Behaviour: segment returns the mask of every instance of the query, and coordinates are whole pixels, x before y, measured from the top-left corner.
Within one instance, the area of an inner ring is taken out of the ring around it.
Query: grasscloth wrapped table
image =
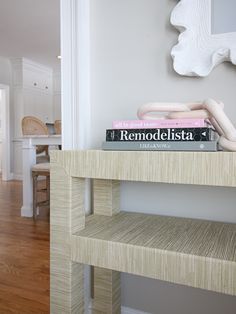
[[[136,213],[120,212],[119,199],[119,181],[161,182],[165,183],[236,187],[236,153],[226,152],[119,152],[88,150],[90,151],[61,151],[53,152],[51,159],[51,294],[51,313],[84,313],[83,264],[94,265],[94,290],[93,313],[120,313],[120,272],[125,272],[228,294],[236,296],[236,224],[216,222],[185,218],[168,217]],[[85,178],[93,178],[93,214],[85,218],[84,202]]]

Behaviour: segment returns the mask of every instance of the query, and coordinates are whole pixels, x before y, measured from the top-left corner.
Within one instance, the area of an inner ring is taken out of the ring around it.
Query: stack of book
[[[114,121],[111,129],[106,129],[106,140],[102,145],[102,150],[124,150],[131,151],[135,150],[166,151],[217,151],[217,134],[213,129],[210,124],[203,119],[169,119],[163,120],[141,120],[119,121]]]

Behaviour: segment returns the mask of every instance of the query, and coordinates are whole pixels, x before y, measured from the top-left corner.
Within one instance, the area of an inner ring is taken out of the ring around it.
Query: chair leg
[[[37,216],[37,180],[38,176],[37,175],[33,175],[33,218],[36,222]]]
[[[49,207],[50,205],[50,176],[47,176],[46,179],[46,185],[47,195],[47,199],[49,203]]]

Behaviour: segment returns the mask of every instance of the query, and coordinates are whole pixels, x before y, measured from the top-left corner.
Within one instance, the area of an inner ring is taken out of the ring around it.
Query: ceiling
[[[0,56],[9,57],[24,57],[40,63],[54,68],[59,66],[60,61],[56,58],[60,53],[60,0],[0,0]]]

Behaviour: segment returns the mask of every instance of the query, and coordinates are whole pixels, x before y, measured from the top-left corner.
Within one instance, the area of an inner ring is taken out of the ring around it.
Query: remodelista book
[[[205,127],[207,126],[207,122],[203,119],[158,119],[154,120],[127,120],[113,121],[112,126],[113,129],[137,129],[156,128],[190,128]]]
[[[216,139],[216,133],[210,128],[178,128],[164,129],[128,129],[127,130],[123,129],[114,129],[106,130],[106,141],[208,141]]]
[[[102,145],[102,150],[119,151],[173,151],[217,151],[217,141],[195,142],[182,142],[177,141],[161,142],[150,142],[144,141],[146,142],[103,142]]]

